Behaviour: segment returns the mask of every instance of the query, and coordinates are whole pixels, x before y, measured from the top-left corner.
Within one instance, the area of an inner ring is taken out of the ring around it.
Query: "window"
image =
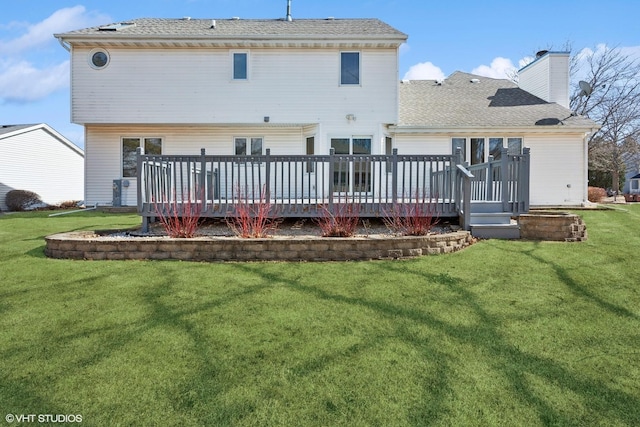
[[[452,140],[452,153],[455,154],[458,148],[462,150],[463,160],[472,165],[486,162],[491,155],[496,160],[500,160],[502,153],[502,148],[506,145],[509,155],[522,154],[523,138],[519,137],[503,138],[505,137],[480,137],[468,138],[454,137]]]
[[[306,138],[306,155],[311,155],[311,156],[315,154],[315,137],[311,136]],[[314,171],[314,161],[310,160],[306,162],[306,172],[309,173],[313,173]]]
[[[470,138],[470,149],[471,159],[470,163],[471,165],[483,163],[485,162],[485,138]]]
[[[501,154],[503,146],[503,138],[489,138],[489,156],[493,156],[494,161],[495,160],[499,160],[501,158]]]
[[[372,177],[371,162],[362,162],[358,161],[350,162],[343,160],[334,160],[333,167],[333,187],[335,193],[348,192],[348,193],[371,192]],[[355,136],[351,138],[331,138],[330,142],[335,154],[350,154],[355,155],[372,153],[372,138],[367,136],[363,137]]]
[[[263,137],[234,137],[235,155],[263,155]]]
[[[248,52],[232,52],[233,64],[233,80],[248,80]]]
[[[109,55],[107,51],[103,49],[99,48],[97,49],[93,49],[89,54],[89,63],[92,68],[96,69],[100,69],[104,68],[108,65],[109,61]]]
[[[452,154],[456,154],[458,150],[462,150],[461,151],[463,161],[466,161],[466,139],[464,138],[452,138]]]
[[[392,138],[387,136],[386,138],[385,136],[385,149],[384,153],[389,156],[393,154],[393,140]],[[387,173],[389,173],[393,172],[392,167],[392,163],[391,161],[387,161],[386,166]]]
[[[137,163],[136,152],[137,148],[142,148],[144,154],[153,155],[162,155],[162,138],[147,138],[133,137],[131,138],[122,138],[122,178],[133,178],[137,177]]]
[[[340,81],[341,85],[360,85],[360,52],[341,52],[341,77]]]
[[[508,138],[507,141],[508,154],[513,155],[522,154],[522,138]]]

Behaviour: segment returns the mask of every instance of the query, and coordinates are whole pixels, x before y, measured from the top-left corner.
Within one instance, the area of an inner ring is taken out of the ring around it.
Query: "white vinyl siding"
[[[569,54],[550,52],[538,59],[518,72],[518,83],[521,88],[531,93],[548,102],[555,102],[564,107],[569,109]]]
[[[0,158],[2,162],[0,169],[0,208],[6,211],[5,199],[6,193],[14,189],[31,191],[37,193],[45,203],[54,204],[66,201],[80,201],[84,199],[84,158],[81,150],[71,147],[43,128],[37,128],[9,136],[0,135]]]
[[[536,135],[525,137],[525,147],[529,147],[531,151],[530,164],[530,176],[531,180],[530,193],[530,206],[548,205],[579,205],[586,201],[586,190],[588,178],[583,165],[584,161],[583,142],[580,136],[573,137],[564,135]]]
[[[249,61],[249,80],[240,85],[229,80],[232,75],[232,57],[228,49],[187,48],[183,49],[151,49],[109,48],[110,61],[108,66],[100,70],[92,69],[86,61],[90,48],[78,48],[73,49],[72,62],[72,121],[79,124],[161,123],[184,124],[207,124],[262,123],[265,116],[269,116],[271,123],[309,123],[346,124],[345,115],[351,113],[357,115],[359,126],[368,126],[367,134],[376,129],[381,123],[397,123],[397,49],[362,49],[360,59],[361,85],[346,96],[343,88],[335,83],[340,71],[340,49],[252,49]]]
[[[241,134],[249,138],[263,138],[263,150],[270,149],[272,154],[305,154],[305,130],[301,128],[261,128],[251,129],[235,127],[186,126],[108,126],[92,125],[87,127],[86,146],[87,178],[86,199],[89,204],[108,204],[112,202],[113,196],[112,185],[114,179],[121,179],[122,169],[121,146],[123,137],[131,135],[158,135],[162,137],[162,155],[199,155],[202,148],[206,148],[206,155],[232,155],[234,151],[234,138]],[[131,206],[136,204],[136,178],[127,178],[129,186],[123,188],[122,204]]]

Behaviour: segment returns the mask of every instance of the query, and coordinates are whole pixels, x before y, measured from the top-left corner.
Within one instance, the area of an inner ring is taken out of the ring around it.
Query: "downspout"
[[[583,186],[582,203],[583,206],[589,206],[588,193],[589,182],[588,169],[588,141],[590,135],[594,134],[595,130],[593,127],[590,132],[586,132],[583,138],[583,169],[585,174],[584,178],[586,181],[586,186]]]
[[[62,38],[59,37],[57,38],[59,43],[63,48],[69,52],[71,52],[71,47],[69,43],[65,42]]]

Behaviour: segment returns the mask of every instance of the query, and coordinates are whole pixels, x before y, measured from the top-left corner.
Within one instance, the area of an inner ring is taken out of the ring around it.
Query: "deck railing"
[[[207,155],[203,148],[200,155],[185,156],[137,154],[137,192],[138,210],[145,220],[158,215],[158,209],[171,205],[177,210],[184,206],[198,206],[199,215],[205,217],[226,217],[233,214],[236,205],[241,201],[245,204],[270,203],[273,215],[281,217],[318,217],[344,203],[353,204],[356,208],[353,212],[362,217],[380,217],[390,213],[398,203],[428,203],[433,213],[443,217],[459,216],[470,211],[470,203],[475,200],[502,200],[504,206],[517,212],[528,207],[528,154],[519,156],[504,155],[500,161],[493,161],[466,169],[460,162],[461,155],[401,155],[394,149],[392,155],[344,155],[331,152],[327,155],[272,155],[268,149],[266,154],[257,156]],[[527,191],[525,204],[524,187]]]

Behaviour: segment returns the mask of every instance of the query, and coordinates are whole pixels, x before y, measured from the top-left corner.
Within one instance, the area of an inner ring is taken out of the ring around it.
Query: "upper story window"
[[[360,85],[360,52],[341,52],[341,70],[340,85]]]
[[[136,151],[138,147],[142,148],[144,154],[153,155],[162,155],[162,138],[154,137],[126,137],[122,139],[122,178],[133,178],[137,177],[137,162]]]
[[[248,80],[248,52],[232,52],[232,60],[233,70],[232,74],[233,80],[238,81],[244,81]]]

